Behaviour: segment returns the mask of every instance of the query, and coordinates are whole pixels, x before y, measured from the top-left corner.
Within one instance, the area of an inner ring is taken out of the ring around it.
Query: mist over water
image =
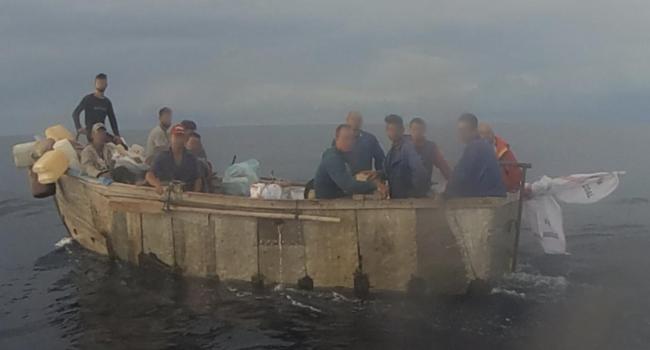
[[[287,289],[260,296],[250,295],[246,284],[221,285],[202,280],[182,279],[151,268],[138,269],[89,253],[73,243],[58,242],[67,235],[51,200],[31,200],[24,170],[16,170],[12,163],[10,145],[30,140],[26,137],[0,137],[0,323],[0,349],[49,348],[142,349],[478,349],[646,349],[650,341],[650,281],[646,276],[650,260],[650,189],[646,179],[649,169],[650,124],[572,124],[496,123],[495,130],[511,143],[520,161],[532,162],[531,178],[613,170],[627,170],[619,189],[605,201],[592,205],[563,206],[570,256],[543,257],[529,233],[524,232],[518,272],[504,278],[491,295],[477,299],[455,298],[412,300],[401,297],[384,297],[362,303],[341,290],[306,293]],[[309,179],[333,135],[333,126],[311,126],[233,127],[200,130],[210,158],[220,174],[236,154],[238,160],[255,158],[261,161],[261,174],[301,180]],[[429,132],[453,165],[462,149],[456,142],[453,123],[431,123]],[[128,142],[144,144],[146,131],[126,132]],[[371,124],[367,128],[386,144],[381,125]]]

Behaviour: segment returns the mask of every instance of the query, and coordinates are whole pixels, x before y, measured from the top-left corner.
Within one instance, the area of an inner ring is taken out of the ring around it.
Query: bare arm
[[[147,182],[148,183],[155,188],[158,194],[162,194],[163,192],[162,184],[161,184],[160,180],[156,177],[152,171],[147,171],[145,178]]]

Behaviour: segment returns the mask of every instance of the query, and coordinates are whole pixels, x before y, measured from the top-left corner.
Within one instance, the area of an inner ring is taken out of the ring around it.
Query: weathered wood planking
[[[389,210],[383,209],[381,210],[366,210],[357,212],[357,217],[359,237],[358,241],[360,249],[363,269],[364,273],[368,274],[371,286],[377,289],[405,291],[411,278],[417,272],[416,222],[415,209],[403,209]]]
[[[172,215],[172,225],[174,248],[176,264],[183,273],[194,276],[207,277],[214,276],[215,268],[215,255],[214,234],[211,228],[209,216],[205,214],[181,213]]]
[[[316,287],[354,287],[354,273],[360,265],[369,278],[372,289],[404,291],[413,277],[422,280],[429,291],[439,294],[462,293],[472,279],[491,279],[507,272],[514,253],[514,221],[516,217],[516,202],[493,198],[467,199],[447,201],[421,199],[381,201],[375,200],[283,201],[268,201],[209,194],[179,193],[174,195],[170,211],[164,211],[164,198],[147,188],[118,184],[105,186],[82,179],[65,176],[59,181],[56,201],[62,218],[73,238],[88,249],[136,264],[140,263],[141,254],[154,255],[158,260],[185,275],[203,277],[218,277],[223,280],[249,280],[258,273],[264,275],[267,283],[293,284],[308,274]],[[294,220],[296,214],[312,216],[307,220]]]
[[[353,276],[358,267],[358,250],[355,215],[355,211],[333,211],[334,215],[341,218],[341,223],[337,224],[313,222],[304,222],[303,226],[306,264],[307,273],[314,281],[315,285],[331,287],[353,287]],[[318,215],[328,213],[332,215],[332,211],[308,211],[309,214]]]
[[[142,214],[143,253],[148,254],[153,254],[161,262],[171,267],[175,266],[174,243],[174,238],[172,232],[172,220],[171,216],[164,214]]]
[[[296,284],[299,279],[305,276],[305,250],[304,246],[301,222],[296,220],[280,220],[258,219],[258,242],[260,267],[259,271],[264,277],[267,282],[275,283]]]
[[[416,239],[417,245],[417,271],[416,275],[424,281],[429,292],[438,293],[446,292],[461,293],[468,286],[465,277],[465,270],[460,250],[456,238],[452,233],[447,222],[444,210],[417,209],[416,213],[417,219]]]
[[[214,231],[214,244],[215,250],[216,272],[220,279],[225,280],[249,280],[258,273],[257,219],[251,218],[228,216],[211,215],[211,225]]]

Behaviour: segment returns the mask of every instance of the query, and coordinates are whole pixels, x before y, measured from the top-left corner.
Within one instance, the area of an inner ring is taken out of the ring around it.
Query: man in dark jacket
[[[499,163],[495,154],[494,147],[490,142],[480,137],[478,130],[478,119],[472,114],[466,113],[459,118],[458,125],[459,136],[461,140],[466,146],[462,155],[454,170],[446,192],[449,196],[460,197],[502,197],[506,196],[506,189],[501,177],[501,172]]]
[[[334,146],[328,149],[323,153],[321,162],[314,178],[314,189],[316,194],[316,198],[323,199],[331,199],[349,196],[356,194],[369,194],[375,191],[378,187],[385,192],[384,187],[378,182],[362,182],[355,179],[345,156],[353,147],[354,143],[354,136],[352,128],[349,125],[343,124],[337,127]]]
[[[404,126],[402,118],[397,115],[390,115],[385,118],[387,135],[392,143],[391,148],[386,156],[383,175],[388,181],[390,196],[393,199],[415,197],[425,197],[429,191],[430,179],[427,178],[427,172],[424,167],[420,156],[411,140],[404,136]]]
[[[376,137],[370,133],[362,130],[363,122],[362,116],[359,112],[353,111],[347,114],[346,123],[352,129],[354,137],[354,143],[350,151],[347,156],[351,169],[353,175],[363,171],[372,171],[374,162],[374,170],[379,171],[383,169],[384,160],[385,156],[383,150]]]
[[[90,142],[91,127],[97,123],[104,124],[107,115],[114,135],[118,140],[120,136],[117,122],[112,103],[109,98],[104,95],[105,91],[108,85],[106,74],[100,73],[95,78],[95,90],[93,93],[86,95],[75,109],[72,116],[78,133],[87,135]],[[80,119],[80,115],[83,110],[84,114],[84,126],[82,126]]]

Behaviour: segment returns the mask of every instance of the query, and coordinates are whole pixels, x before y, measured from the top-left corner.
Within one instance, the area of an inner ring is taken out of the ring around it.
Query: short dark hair
[[[158,113],[159,117],[160,117],[165,113],[170,113],[172,112],[171,108],[167,107],[164,107],[160,109]]]
[[[191,133],[189,136],[189,138],[192,138],[193,137],[198,139],[201,140],[201,135],[199,133],[195,132]]]
[[[397,125],[402,127],[403,129],[404,125],[403,120],[401,116],[395,114],[391,114],[385,117],[385,123],[388,124]]]
[[[180,124],[187,130],[196,130],[197,128],[197,126],[195,122],[190,120],[182,120]]]
[[[340,133],[343,129],[347,129],[351,130],[351,126],[347,124],[339,124],[336,128],[335,134],[335,138],[338,138]]]
[[[458,121],[460,122],[464,122],[468,124],[474,129],[478,128],[478,119],[474,114],[468,113],[464,113],[459,117]]]
[[[415,117],[410,121],[409,125],[418,124],[422,126],[426,126],[426,125],[425,121],[421,118],[419,117]]]
[[[98,80],[105,80],[107,79],[107,75],[104,73],[100,73],[96,75],[95,79]]]

